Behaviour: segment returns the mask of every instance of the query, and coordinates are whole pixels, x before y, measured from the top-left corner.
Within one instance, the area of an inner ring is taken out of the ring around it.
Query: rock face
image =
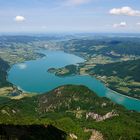
[[[99,132],[95,130],[94,131],[93,129],[92,134],[89,140],[104,140],[103,137],[103,135]]]
[[[75,140],[79,138],[74,134],[70,134],[70,136],[69,134],[70,138]]]
[[[115,111],[111,110],[113,111],[109,112],[103,116],[100,115],[93,112],[90,112],[86,114],[86,119],[91,118],[97,121],[97,122],[105,120],[111,118],[115,116],[119,116],[120,115],[115,112]]]
[[[92,132],[91,136],[89,140],[104,140],[102,133],[101,133],[98,131],[94,129],[85,129],[84,132]]]

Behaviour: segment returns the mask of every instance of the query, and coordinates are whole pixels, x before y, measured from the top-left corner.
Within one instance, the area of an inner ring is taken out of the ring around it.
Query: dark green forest
[[[95,129],[99,131],[103,134],[104,138],[108,140],[116,140],[121,138],[122,140],[135,139],[139,139],[140,135],[140,114],[132,111],[131,112],[127,110],[123,107],[114,103],[109,100],[105,98],[101,98],[87,88],[83,86],[74,86],[70,85],[68,86],[64,86],[57,88],[50,92],[46,94],[39,95],[32,97],[24,98],[20,100],[12,100],[5,98],[2,99],[2,102],[0,102],[0,113],[1,111],[0,120],[0,124],[9,124],[28,125],[37,124],[52,125],[58,128],[63,131],[68,135],[69,133],[73,133],[77,136],[79,140],[86,140],[90,138],[90,133],[85,133],[84,130],[86,128]],[[86,113],[93,112],[98,114],[103,115],[113,110],[119,115],[103,121],[98,122],[91,118],[86,119]],[[107,104],[103,107],[102,104]]]
[[[10,67],[8,63],[2,59],[0,57],[0,87],[10,86],[11,84],[7,81],[6,76],[7,78],[7,72]]]

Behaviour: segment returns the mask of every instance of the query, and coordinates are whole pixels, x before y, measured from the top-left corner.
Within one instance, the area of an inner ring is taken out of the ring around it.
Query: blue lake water
[[[42,53],[46,54],[46,57],[44,57],[40,59],[29,61],[23,62],[25,63],[17,64],[13,65],[8,74],[8,80],[15,85],[21,89],[28,92],[34,92],[40,94],[51,90],[59,86],[64,85],[70,84],[79,85],[84,85],[98,94],[98,96],[110,98],[113,102],[115,102],[124,106],[128,109],[139,111],[140,111],[140,100],[139,100],[122,95],[115,92],[109,89],[102,83],[98,80],[90,76],[86,75],[80,75],[64,77],[59,77],[54,75],[54,74],[47,72],[48,69],[53,67],[54,68],[58,68],[63,67],[70,64],[76,64],[84,61],[85,60],[77,56],[60,51],[43,51]]]

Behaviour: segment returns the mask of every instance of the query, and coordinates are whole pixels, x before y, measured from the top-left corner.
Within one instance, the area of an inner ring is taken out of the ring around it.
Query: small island
[[[73,65],[72,63],[72,65],[68,65],[64,67],[60,68],[52,68],[48,69],[48,72],[53,73],[57,76],[69,76],[79,74],[79,67],[77,65]]]

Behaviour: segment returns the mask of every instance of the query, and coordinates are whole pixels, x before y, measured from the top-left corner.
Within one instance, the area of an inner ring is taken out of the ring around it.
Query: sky
[[[41,32],[45,33],[50,32],[58,32],[56,33],[63,32],[100,32],[135,33],[140,33],[140,0],[0,0],[0,32]]]

